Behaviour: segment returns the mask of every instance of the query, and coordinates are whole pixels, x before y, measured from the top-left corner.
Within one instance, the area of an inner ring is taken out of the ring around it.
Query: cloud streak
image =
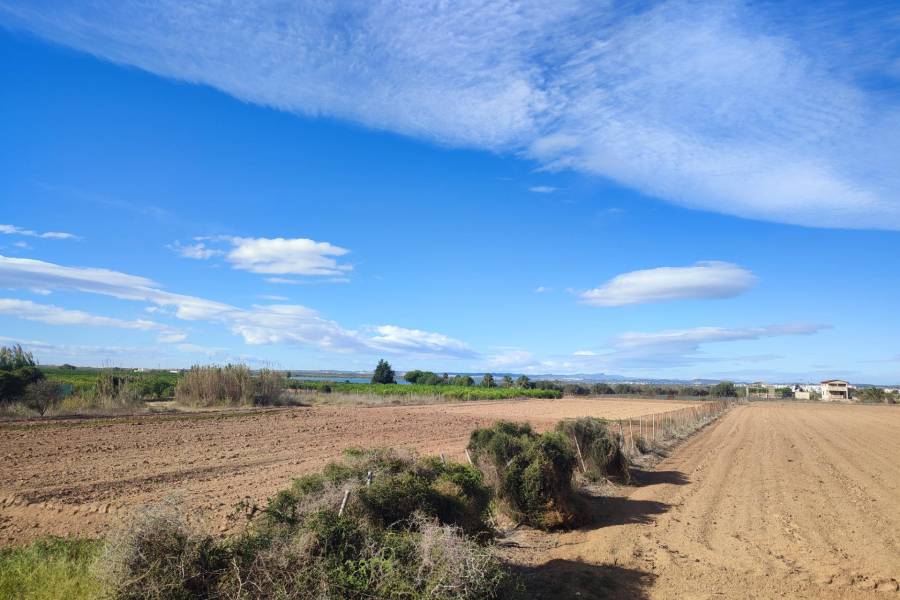
[[[179,320],[202,321],[221,324],[250,345],[288,343],[312,346],[335,352],[388,352],[402,354],[454,357],[475,356],[462,342],[441,334],[387,325],[376,327],[375,336],[345,328],[308,307],[290,304],[255,305],[245,308],[199,297],[169,292],[151,279],[110,270],[87,267],[71,267],[38,260],[0,256],[0,287],[16,289],[65,290],[104,295],[120,299],[150,303],[158,314],[170,314]],[[81,318],[88,319],[89,315],[82,314]],[[183,337],[169,341],[182,341]],[[67,311],[53,306],[58,311]]]
[[[159,335],[159,340],[165,342],[178,342],[184,340],[186,335],[166,325],[145,319],[130,320],[94,315],[83,311],[67,309],[53,305],[36,303],[28,300],[14,299],[0,299],[0,314],[10,315],[22,319],[54,325],[75,326],[95,326],[150,331],[157,331]]]
[[[173,0],[152,3],[37,0],[16,4],[0,0],[0,21],[118,63],[133,65],[165,77],[209,85],[244,100],[306,115],[327,115],[440,143],[526,156],[551,169],[569,169],[602,176],[679,205],[745,217],[812,226],[900,229],[900,177],[893,160],[900,152],[900,100],[871,88],[870,81],[898,82],[900,9],[829,1],[799,16],[800,9],[730,0],[600,4],[588,1],[501,3],[456,2],[428,6],[380,1],[352,5],[308,2],[275,5],[259,1],[186,5]],[[866,35],[846,35],[839,24],[848,23]]]
[[[70,233],[52,231],[46,232],[40,232],[7,224],[0,224],[0,234],[15,235],[46,239],[60,239],[77,240],[81,237]]]
[[[719,299],[735,297],[748,290],[757,282],[757,278],[749,271],[731,263],[716,261],[698,262],[691,267],[663,267],[620,274],[602,286],[582,293],[581,298],[583,303],[598,306],[619,306],[655,302],[691,299]]]

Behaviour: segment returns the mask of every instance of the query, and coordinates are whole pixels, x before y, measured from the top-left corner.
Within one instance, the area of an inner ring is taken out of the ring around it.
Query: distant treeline
[[[619,383],[614,384],[604,383],[571,383],[555,381],[536,381],[532,383],[536,387],[561,390],[566,396],[612,395],[619,396],[628,395],[650,397],[738,397],[737,389],[733,383],[726,381],[711,385],[671,385],[649,384]]]
[[[383,396],[440,396],[452,399],[465,400],[501,399],[525,397],[530,398],[559,398],[563,395],[562,391],[554,389],[503,387],[490,387],[470,385],[442,384],[424,384],[416,383],[408,385],[382,384],[291,380],[286,383],[290,389],[315,391],[320,393],[367,394]]]

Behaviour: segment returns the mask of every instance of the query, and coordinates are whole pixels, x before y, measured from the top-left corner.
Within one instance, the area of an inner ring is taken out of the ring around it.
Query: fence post
[[[350,494],[350,490],[351,489],[347,488],[343,497],[339,510],[339,516],[341,516],[344,511],[348,498]]]
[[[581,463],[583,473],[586,473],[586,467],[585,463],[580,447],[579,443],[576,436],[573,432],[573,439],[577,452],[579,458]]]

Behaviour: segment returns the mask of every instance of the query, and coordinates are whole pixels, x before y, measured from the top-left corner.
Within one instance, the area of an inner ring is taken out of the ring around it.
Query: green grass
[[[24,547],[0,548],[0,598],[23,600],[74,600],[98,598],[101,594],[101,585],[90,568],[102,549],[102,543],[95,540],[55,538],[44,538]]]
[[[557,390],[512,388],[489,388],[472,386],[430,385],[415,384],[403,385],[353,383],[291,380],[288,385],[293,389],[350,394],[361,394],[385,396],[440,396],[457,400],[482,400],[524,398],[562,398],[562,392]]]

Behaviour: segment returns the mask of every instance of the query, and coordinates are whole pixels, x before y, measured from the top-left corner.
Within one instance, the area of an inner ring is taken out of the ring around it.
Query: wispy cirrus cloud
[[[201,241],[184,244],[177,241],[167,246],[171,250],[183,257],[198,260],[206,260],[216,256],[224,254],[223,250],[208,247],[206,243]]]
[[[555,187],[544,185],[539,185],[537,186],[529,187],[529,191],[535,193],[548,194],[557,191],[557,188]]]
[[[663,267],[635,271],[618,275],[600,287],[583,292],[580,297],[583,303],[598,306],[617,306],[646,303],[690,299],[720,299],[734,297],[748,290],[757,282],[757,278],[749,271],[734,264],[720,261],[704,261],[688,267]]]
[[[789,323],[754,327],[697,327],[684,329],[649,332],[627,332],[614,336],[595,349],[578,350],[569,355],[539,357],[529,351],[513,348],[487,358],[488,364],[495,367],[532,373],[572,373],[655,370],[709,363],[735,362],[745,364],[771,360],[778,357],[771,354],[758,354],[746,356],[710,355],[703,350],[708,345],[791,336],[809,336],[831,328],[826,324]]]
[[[900,229],[900,180],[894,159],[900,152],[900,101],[871,82],[896,86],[900,78],[900,10],[895,3],[870,4],[827,1],[808,9],[794,4],[675,0],[641,3],[554,2],[488,3],[463,1],[430,6],[374,1],[352,6],[308,1],[276,5],[257,1],[185,5],[173,0],[152,3],[37,0],[23,4],[0,0],[0,21],[118,63],[133,65],[166,77],[206,84],[247,101],[308,115],[327,115],[432,141],[526,156],[548,169],[569,169],[602,176],[679,205],[758,219],[814,226]]]
[[[0,313],[22,319],[54,325],[111,327],[115,328],[154,331],[158,332],[159,340],[165,342],[179,342],[186,338],[185,334],[167,325],[144,319],[129,320],[91,314],[84,311],[68,309],[49,304],[42,304],[27,300],[4,298],[0,298]]]
[[[52,231],[42,232],[7,224],[0,224],[0,234],[24,236],[29,237],[47,239],[60,239],[77,240],[81,237],[71,233]],[[26,247],[22,242],[18,242],[19,247]]]
[[[458,357],[476,355],[461,342],[442,334],[388,325],[378,326],[372,334],[346,328],[308,307],[291,304],[261,304],[244,308],[200,297],[169,292],[154,281],[143,277],[100,268],[66,266],[39,260],[0,256],[0,288],[78,291],[151,304],[155,315],[166,314],[185,321],[202,321],[219,324],[251,345],[286,343],[306,345],[336,352],[388,352],[400,354]],[[54,307],[63,314],[67,310]],[[85,320],[90,315],[79,315]]]

